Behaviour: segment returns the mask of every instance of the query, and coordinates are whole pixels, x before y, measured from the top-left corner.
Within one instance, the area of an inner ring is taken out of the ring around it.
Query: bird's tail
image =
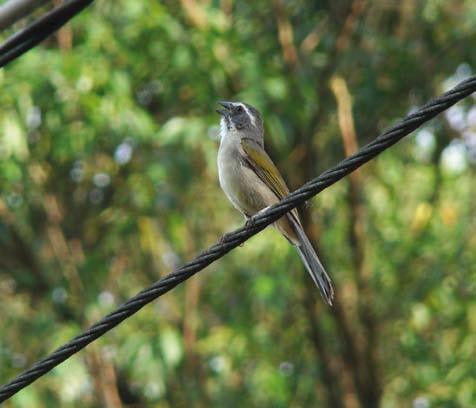
[[[314,282],[319,289],[323,298],[327,304],[332,305],[334,293],[330,278],[324,268],[303,229],[300,223],[294,219],[291,215],[289,218],[299,239],[299,243],[295,246],[306,268],[310,274]]]

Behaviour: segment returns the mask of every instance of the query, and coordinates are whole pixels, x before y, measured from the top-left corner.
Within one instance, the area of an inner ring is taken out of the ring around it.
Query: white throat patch
[[[223,116],[220,121],[220,136],[221,140],[225,139],[226,135],[227,137],[228,132],[226,120]]]

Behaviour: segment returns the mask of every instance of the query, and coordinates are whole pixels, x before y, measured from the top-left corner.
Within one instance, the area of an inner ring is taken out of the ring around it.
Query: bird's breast
[[[220,185],[224,192],[235,208],[236,208],[246,216],[249,217],[264,208],[278,201],[273,192],[264,184],[250,167],[244,164],[241,153],[238,146],[225,140],[220,146],[218,157],[218,168]]]
[[[228,198],[237,209],[243,212],[243,207],[241,204],[241,198],[243,190],[244,189],[242,175],[242,165],[240,159],[240,154],[237,147],[226,143],[221,143],[218,155],[218,160],[217,160],[220,185]]]

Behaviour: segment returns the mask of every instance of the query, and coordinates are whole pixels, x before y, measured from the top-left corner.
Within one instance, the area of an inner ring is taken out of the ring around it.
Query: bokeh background
[[[259,108],[265,117],[267,149],[293,190],[340,160],[419,105],[470,75],[476,68],[476,3],[470,0],[386,1],[345,0],[321,1],[99,0],[43,44],[0,71],[0,383],[8,380],[132,296],[243,223],[243,219],[226,200],[217,182],[218,117],[214,111],[217,99],[243,100]],[[301,210],[306,227],[334,281],[337,297],[335,308],[325,307],[293,248],[275,231],[268,229],[131,318],[10,400],[6,407],[403,407],[476,407],[476,98],[472,95],[354,174],[321,193]],[[22,22],[1,34],[3,39],[26,23]]]

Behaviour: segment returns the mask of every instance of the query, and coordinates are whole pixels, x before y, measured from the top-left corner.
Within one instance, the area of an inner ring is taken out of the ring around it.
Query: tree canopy
[[[0,72],[0,383],[7,381],[135,294],[243,223],[243,218],[228,202],[218,185],[216,159],[219,140],[216,100],[242,100],[257,107],[265,120],[265,147],[293,190],[351,153],[408,112],[470,75],[476,68],[476,4],[470,0],[382,1],[348,0],[308,2],[301,0],[244,1],[222,0],[144,1],[97,1],[56,34]],[[293,248],[274,230],[269,228],[143,310],[12,398],[9,407],[99,406],[216,407],[228,406],[291,407],[325,406],[334,407],[475,407],[476,403],[476,98],[472,95],[351,176],[323,192],[300,210],[306,228],[334,282],[337,301],[333,309],[324,305]],[[21,22],[2,34],[5,39],[25,22]]]

